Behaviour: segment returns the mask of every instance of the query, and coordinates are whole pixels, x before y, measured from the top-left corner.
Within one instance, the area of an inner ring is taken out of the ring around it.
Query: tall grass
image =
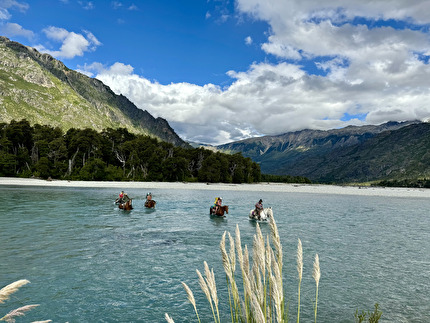
[[[283,284],[283,252],[279,234],[274,217],[270,221],[270,233],[265,240],[257,222],[256,232],[253,238],[252,255],[252,262],[251,264],[247,245],[242,246],[239,227],[237,224],[234,238],[227,231],[222,235],[220,246],[223,266],[226,276],[231,323],[246,322],[288,322],[288,310]],[[205,277],[197,270],[200,286],[210,305],[214,323],[221,322],[218,307],[218,299],[213,269],[210,270],[208,264],[204,261]],[[298,289],[298,302],[297,323],[300,319],[300,290],[303,271],[303,256],[302,245],[299,238],[297,251]],[[313,276],[316,282],[316,296],[314,310],[316,323],[317,315],[318,287],[321,274],[320,272],[318,255],[316,255],[313,272]],[[200,320],[195,300],[192,291],[183,281],[182,283],[187,293],[189,302],[193,305],[198,321]],[[166,313],[166,320],[171,323],[173,319]],[[241,288],[238,287],[241,280]]]
[[[8,300],[11,295],[19,290],[19,288],[29,283],[28,280],[23,279],[14,282],[4,287],[0,291],[0,304]],[[14,323],[17,317],[26,315],[25,313],[39,306],[38,304],[33,304],[31,305],[26,305],[18,308],[11,311],[7,314],[0,318],[0,321],[5,321],[9,323]],[[34,323],[47,323],[52,321],[50,320],[43,321],[32,322]]]
[[[314,309],[315,323],[316,323],[317,319],[317,310],[318,296],[319,282],[321,275],[319,262],[319,258],[318,254],[316,254],[313,266],[313,273],[312,275],[316,283],[316,289],[315,304]]]

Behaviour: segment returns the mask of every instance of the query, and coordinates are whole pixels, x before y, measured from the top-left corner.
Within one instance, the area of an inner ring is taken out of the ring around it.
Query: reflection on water
[[[144,209],[146,189],[127,191],[133,199],[134,208],[130,213],[119,210],[113,203],[118,194],[115,189],[19,187],[0,186],[0,200],[3,207],[0,217],[0,257],[1,287],[23,277],[32,281],[2,306],[2,312],[27,304],[36,303],[42,306],[26,315],[26,320],[51,319],[56,322],[164,322],[164,313],[168,312],[177,322],[195,321],[194,311],[180,282],[185,281],[194,292],[201,317],[207,322],[212,316],[208,303],[200,290],[195,269],[203,270],[203,260],[214,269],[219,290],[222,321],[229,321],[228,299],[218,243],[225,230],[234,236],[236,225],[239,225],[242,241],[251,251],[256,222],[248,220],[248,213],[258,199],[263,198],[266,207],[272,206],[282,241],[284,253],[284,270],[286,293],[291,315],[290,320],[294,322],[297,304],[297,276],[295,258],[298,237],[303,241],[304,269],[302,287],[301,318],[304,323],[312,320],[315,289],[312,277],[312,264],[315,253],[319,254],[322,274],[320,284],[318,308],[318,322],[353,322],[355,310],[373,310],[374,303],[378,302],[383,313],[383,322],[430,322],[430,220],[428,216],[429,201],[424,199],[354,196],[243,192],[229,192],[165,189],[152,192],[157,203],[156,209]],[[227,218],[211,218],[208,213],[215,196],[221,196],[229,207]],[[261,227],[264,236],[270,234],[270,225],[263,223]]]

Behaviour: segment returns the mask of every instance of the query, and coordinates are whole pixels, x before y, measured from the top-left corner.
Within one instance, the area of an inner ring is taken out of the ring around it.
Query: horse
[[[266,221],[272,217],[273,217],[273,212],[271,207],[267,207],[269,208],[265,208],[260,212],[260,216],[258,216],[254,209],[250,210],[249,214],[249,218],[255,220],[257,220]]]
[[[222,206],[219,206],[217,211],[215,211],[215,209],[212,205],[210,208],[210,215],[223,216],[224,216],[224,213],[227,213],[228,215],[228,206],[226,205]]]
[[[157,201],[151,200],[146,200],[145,204],[143,205],[147,208],[155,208],[156,202]]]
[[[119,203],[119,209],[122,209],[128,211],[133,209],[132,203],[132,199],[128,199],[130,200],[126,200],[128,201],[124,203]]]

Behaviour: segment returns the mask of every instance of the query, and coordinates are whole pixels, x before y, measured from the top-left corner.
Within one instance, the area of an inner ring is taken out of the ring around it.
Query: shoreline
[[[324,185],[322,184],[306,184],[272,183],[242,184],[212,183],[165,182],[118,182],[96,181],[85,181],[49,180],[25,178],[0,177],[0,186],[34,186],[51,187],[92,188],[117,188],[130,190],[131,189],[179,189],[202,190],[237,191],[285,192],[286,193],[302,193],[325,194],[371,196],[412,197],[430,198],[430,189],[415,188],[379,187],[357,186]]]

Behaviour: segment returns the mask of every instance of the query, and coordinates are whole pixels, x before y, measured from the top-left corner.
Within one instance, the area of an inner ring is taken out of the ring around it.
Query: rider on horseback
[[[221,197],[217,197],[215,200],[214,206],[215,212],[216,214],[218,210],[222,205],[222,199]]]
[[[126,193],[123,191],[122,190],[123,195],[122,199],[123,203],[125,203],[130,200],[130,198],[127,193]]]
[[[152,193],[148,192],[146,196],[146,200],[144,206],[148,208],[155,208],[156,202],[157,201],[153,200]]]
[[[255,204],[255,208],[254,212],[258,217],[259,221],[261,219],[261,215],[260,214],[263,209],[263,200],[261,199]]]
[[[124,191],[121,191],[120,195],[119,193],[118,201],[119,203],[123,203],[124,193]]]
[[[146,200],[148,201],[152,200],[152,193],[148,192],[146,196]]]
[[[127,194],[123,191],[122,190],[115,202],[116,203],[121,204],[126,202],[129,198]]]

